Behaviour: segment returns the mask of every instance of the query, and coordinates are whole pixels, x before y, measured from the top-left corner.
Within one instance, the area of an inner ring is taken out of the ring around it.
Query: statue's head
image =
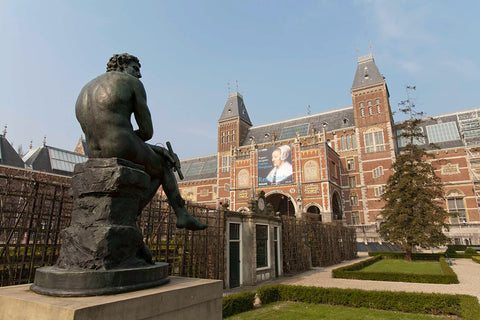
[[[107,72],[115,71],[127,73],[138,78],[141,78],[140,69],[141,65],[138,58],[132,55],[125,53],[121,54],[115,54],[112,56],[107,64]]]

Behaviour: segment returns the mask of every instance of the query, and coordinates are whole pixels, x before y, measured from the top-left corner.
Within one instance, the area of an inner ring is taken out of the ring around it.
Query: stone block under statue
[[[126,160],[115,158],[107,159],[90,159],[85,163],[77,164],[72,179],[73,209],[70,227],[61,231],[62,244],[58,260],[54,266],[37,269],[31,290],[37,293],[55,296],[84,296],[112,294],[143,289],[161,285],[169,281],[167,263],[154,263],[150,251],[143,240],[143,236],[135,221],[151,195],[151,177],[143,171],[143,167]]]
[[[37,294],[29,290],[29,285],[19,285],[0,288],[0,319],[17,320],[89,320],[93,319],[112,320],[138,320],[142,319],[157,320],[198,320],[202,319],[217,320],[222,320],[222,281],[218,280],[197,279],[171,276],[169,283],[158,287],[112,295],[61,298]]]

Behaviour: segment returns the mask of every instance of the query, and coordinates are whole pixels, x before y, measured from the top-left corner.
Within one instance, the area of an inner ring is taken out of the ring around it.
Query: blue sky
[[[0,129],[7,125],[7,138],[16,147],[21,144],[25,152],[32,139],[34,147],[40,145],[45,135],[48,145],[73,150],[82,132],[75,118],[74,103],[83,85],[105,71],[106,62],[113,53],[127,52],[138,56],[142,65],[142,73],[155,130],[152,143],[171,141],[176,152],[183,158],[216,153],[217,122],[227,99],[229,81],[233,91],[237,80],[252,122],[256,125],[306,115],[308,106],[316,113],[351,105],[350,89],[356,69],[358,55],[368,54],[371,40],[375,60],[389,87],[391,108],[397,110],[397,103],[406,98],[405,85],[416,85],[415,102],[420,110],[432,115],[480,107],[479,23],[480,1],[282,1],[278,0],[216,1],[49,1],[0,0],[0,58],[6,71],[0,79]]]

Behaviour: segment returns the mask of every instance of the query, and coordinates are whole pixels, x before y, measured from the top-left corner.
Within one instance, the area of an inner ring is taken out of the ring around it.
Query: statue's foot
[[[177,220],[176,224],[177,228],[185,228],[189,230],[195,231],[198,230],[202,230],[208,227],[208,225],[202,223],[197,220],[193,217],[187,212],[186,213],[186,209],[182,209],[182,211],[185,210],[185,212],[181,212],[183,213],[177,215]]]

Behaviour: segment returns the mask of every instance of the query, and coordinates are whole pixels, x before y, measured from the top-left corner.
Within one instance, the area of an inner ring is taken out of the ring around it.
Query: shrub
[[[469,247],[465,249],[464,252],[466,254],[476,255],[477,253],[478,252],[474,249]]]
[[[456,255],[457,254],[455,249],[453,247],[449,246],[445,252],[445,255],[449,257],[452,257]]]
[[[255,292],[242,292],[240,293],[234,294],[223,297],[222,306],[222,314],[223,318],[231,316],[240,313],[248,311],[254,308]]]
[[[471,257],[473,261],[480,264],[480,256],[473,256]]]
[[[442,315],[452,315],[461,316],[465,319],[478,319],[478,311],[480,307],[478,300],[474,297],[463,295],[436,294],[378,291],[367,291],[355,289],[346,289],[277,285],[263,286],[256,291],[263,305],[276,301],[297,301],[309,303],[316,303],[334,305],[340,305],[352,307],[364,307],[374,309],[415,313]]]

